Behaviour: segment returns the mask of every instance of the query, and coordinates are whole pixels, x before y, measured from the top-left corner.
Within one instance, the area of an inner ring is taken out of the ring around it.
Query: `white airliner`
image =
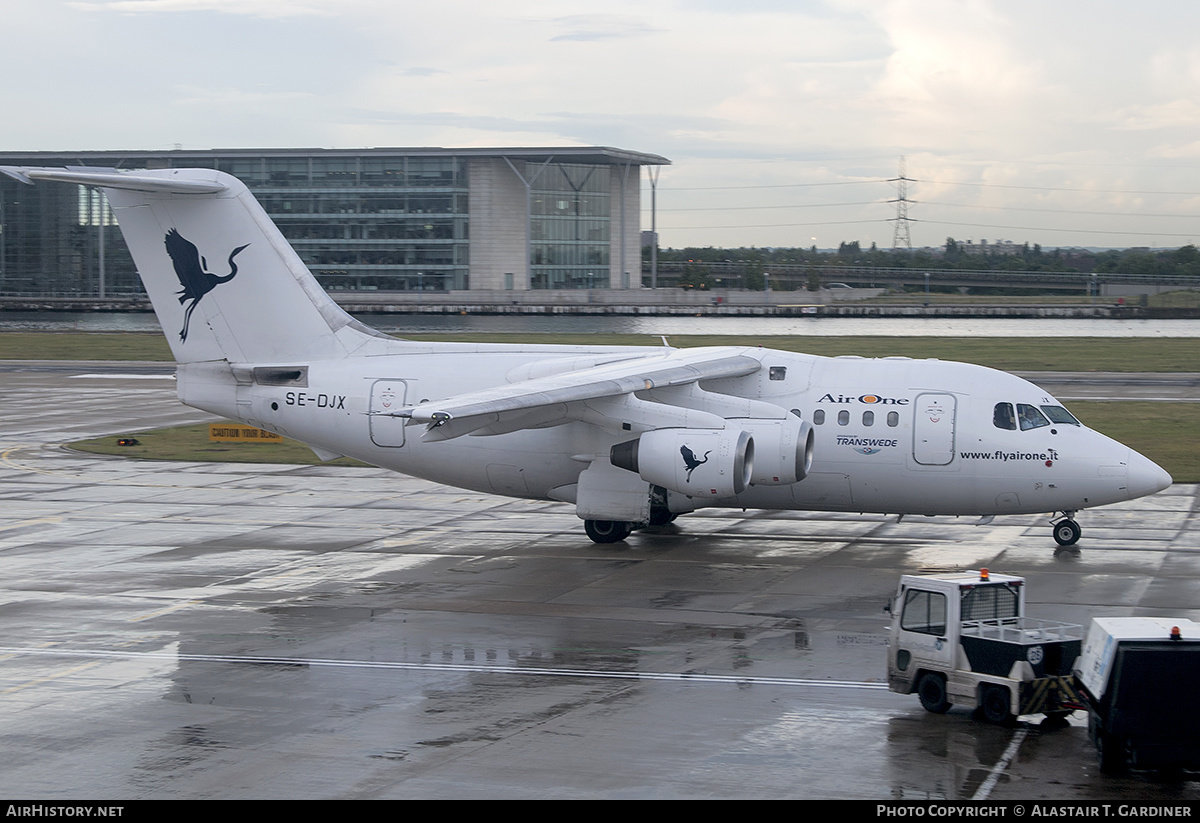
[[[980,366],[935,360],[831,358],[749,347],[675,348],[423,343],[389,338],[350,317],[325,293],[245,186],[230,175],[203,169],[137,171],[0,167],[21,182],[59,181],[104,189],[175,356],[181,402],[307,443],[322,460],[344,455],[440,483],[497,494],[573,504],[592,541],[623,541],[634,529],[706,507],[975,516],[984,524],[996,515],[1050,513],[1055,541],[1072,546],[1081,534],[1073,516],[1081,509],[1134,499],[1165,489],[1172,481],[1167,472],[1141,454],[1083,425],[1042,389],[1017,377]]]

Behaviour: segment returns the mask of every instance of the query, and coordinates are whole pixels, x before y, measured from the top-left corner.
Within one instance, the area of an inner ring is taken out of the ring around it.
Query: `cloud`
[[[564,31],[551,37],[551,41],[572,41],[583,42],[618,39],[623,40],[633,37],[647,36],[664,30],[653,26],[641,19],[609,14],[587,14],[562,17],[553,20],[552,24]]]
[[[429,77],[437,75],[446,74],[445,70],[429,67],[410,67],[399,70],[401,74],[408,77]]]
[[[328,3],[320,0],[223,0],[98,0],[91,2],[77,1],[66,3],[68,7],[87,12],[116,12],[126,14],[156,14],[190,12],[213,12],[225,14],[244,15],[266,18],[278,18],[315,15],[331,15],[335,13]]]
[[[0,53],[0,73],[23,80],[0,89],[0,103],[11,113],[0,148],[123,148],[181,143],[190,146],[610,145],[664,155],[676,163],[663,173],[663,189],[688,188],[687,205],[775,206],[770,188],[746,190],[741,202],[699,191],[702,187],[877,180],[895,177],[899,155],[907,155],[910,175],[914,242],[942,242],[948,231],[934,222],[957,209],[1037,207],[1094,212],[1106,200],[1162,214],[1171,209],[1151,196],[1120,197],[1112,191],[1200,190],[1200,41],[1200,4],[1163,0],[1154,13],[1118,0],[756,0],[737,6],[712,0],[605,0],[513,0],[507,3],[460,0],[429,4],[371,0],[81,0],[66,4],[7,0],[4,19],[17,32]],[[1006,226],[1046,226],[1030,242],[1059,243],[1059,216],[1045,211],[1004,222],[993,211],[983,237],[1009,236]],[[760,227],[711,237],[684,231],[667,241],[785,243],[764,218]],[[878,219],[877,236],[844,237],[891,244],[887,208],[863,207],[863,219]],[[750,213],[733,210],[714,222],[753,224]],[[1191,215],[1181,213],[1174,225],[1191,227]],[[880,182],[877,201],[895,195]],[[805,207],[825,201],[813,193]]]

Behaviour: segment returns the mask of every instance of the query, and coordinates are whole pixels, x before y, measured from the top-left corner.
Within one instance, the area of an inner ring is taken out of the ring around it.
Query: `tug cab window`
[[[901,617],[901,629],[928,634],[941,635],[946,632],[946,596],[940,593],[911,589],[905,593],[903,609]]]

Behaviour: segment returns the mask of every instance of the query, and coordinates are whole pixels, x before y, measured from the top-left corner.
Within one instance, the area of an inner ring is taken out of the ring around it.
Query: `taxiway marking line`
[[[0,531],[14,529],[33,525],[46,524],[56,524],[66,522],[66,517],[61,515],[56,516],[47,516],[22,520],[6,524],[0,524]]]
[[[1029,731],[1028,726],[1018,730],[1014,735],[1009,745],[1001,757],[993,767],[987,778],[983,781],[972,799],[978,801],[987,799],[1000,777],[1012,762]]]
[[[109,379],[132,380],[170,380],[174,381],[176,378],[175,374],[114,373],[84,373],[82,374],[74,374],[67,376],[72,379]]]
[[[242,655],[217,655],[32,648],[0,648],[0,655],[32,655],[116,659],[136,659],[264,665],[278,665],[406,671],[427,671],[483,673],[531,676],[583,677],[587,678],[717,683],[741,685],[773,685],[849,689],[887,690],[886,684],[866,681],[841,681],[799,678],[738,676],[687,672],[626,672],[583,669],[563,669],[511,666],[489,666],[449,663],[410,663],[383,661],[320,659]]]
[[[77,673],[102,665],[102,661],[94,661],[92,662],[84,663],[62,671],[7,688],[0,691],[0,695],[6,695],[14,693]]]
[[[13,456],[20,452],[40,448],[35,445],[23,445],[8,448],[0,453],[0,464],[17,471],[21,471],[41,474],[53,476],[63,474],[62,472],[36,468],[16,463]]]

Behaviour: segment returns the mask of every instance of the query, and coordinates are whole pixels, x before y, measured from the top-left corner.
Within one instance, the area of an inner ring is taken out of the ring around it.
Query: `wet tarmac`
[[[1163,804],[1200,801],[1200,783],[1101,775],[1080,717],[1056,732],[1023,721],[1016,729],[988,726],[958,708],[941,717],[884,688],[885,603],[903,571],[981,566],[1027,576],[1033,616],[1084,623],[1093,615],[1168,614],[1200,619],[1200,531],[1196,486],[1182,484],[1135,503],[1083,512],[1080,556],[1057,556],[1044,517],[1002,517],[982,528],[970,520],[703,510],[658,533],[636,532],[625,544],[594,546],[568,506],[484,496],[371,469],[155,462],[80,455],[59,447],[72,439],[207,419],[177,403],[170,378],[83,366],[43,372],[5,371],[0,381],[0,795],[45,798],[599,798],[1132,799]]]

